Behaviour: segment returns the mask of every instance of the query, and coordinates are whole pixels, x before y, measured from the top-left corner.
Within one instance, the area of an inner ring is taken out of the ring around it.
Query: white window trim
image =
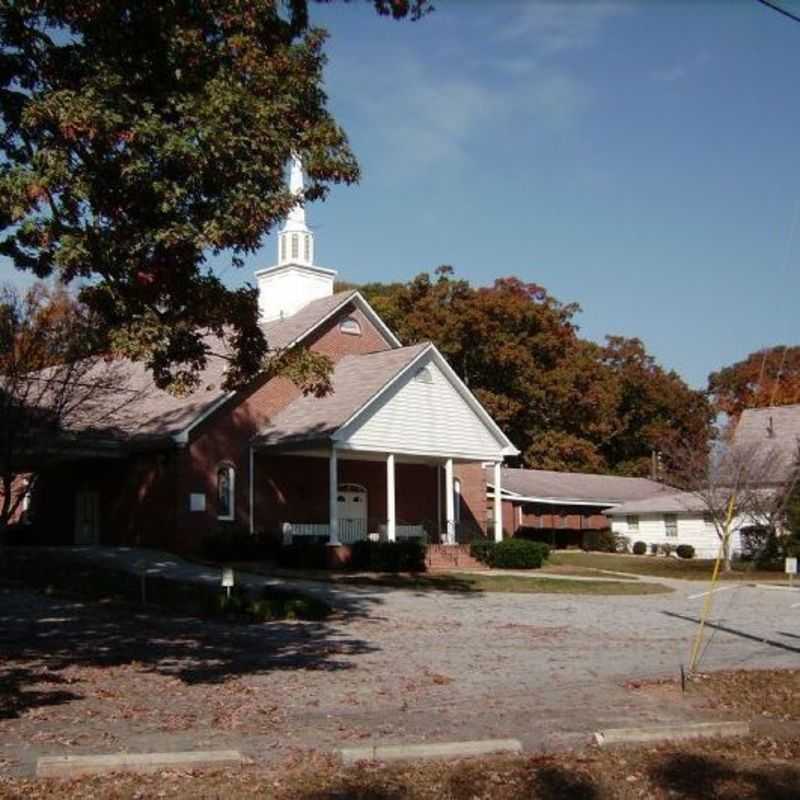
[[[665,536],[670,539],[674,539],[678,538],[678,515],[673,513],[664,513],[663,518]],[[671,525],[668,523],[674,521],[674,533],[670,533]]]
[[[228,471],[229,485],[229,514],[217,514],[217,519],[223,521],[233,521],[235,518],[235,499],[236,495],[235,491],[236,471],[235,467],[230,464],[220,464],[217,468],[216,472],[217,482],[217,491],[216,496],[217,504],[219,504],[219,472],[224,469]]]
[[[626,523],[628,530],[634,531],[638,531],[640,526],[640,520],[639,515],[635,514],[626,515]]]

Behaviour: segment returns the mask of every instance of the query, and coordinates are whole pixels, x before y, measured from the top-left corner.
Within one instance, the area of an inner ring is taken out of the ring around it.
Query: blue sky
[[[446,262],[476,285],[510,274],[542,285],[563,302],[579,302],[582,334],[599,342],[607,333],[640,337],[661,363],[701,387],[709,372],[767,344],[797,344],[800,242],[799,111],[796,82],[800,69],[800,25],[751,0],[541,3],[506,0],[436,0],[437,11],[416,24],[379,18],[365,2],[349,4],[312,5],[312,20],[330,30],[326,81],[331,109],[346,129],[364,172],[359,186],[335,188],[326,202],[309,206],[309,220],[316,232],[317,260],[353,282],[406,280]],[[252,279],[252,271],[275,261],[273,237],[242,271],[224,271],[232,286]]]

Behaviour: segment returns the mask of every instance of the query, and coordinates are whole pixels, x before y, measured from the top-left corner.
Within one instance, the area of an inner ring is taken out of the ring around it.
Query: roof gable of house
[[[298,399],[274,418],[258,439],[262,445],[276,445],[299,441],[330,440],[343,449],[434,456],[444,455],[479,460],[502,460],[503,455],[517,451],[449,367],[433,345],[428,343],[396,350],[343,358],[337,365],[332,378],[333,392],[322,398],[304,397]]]

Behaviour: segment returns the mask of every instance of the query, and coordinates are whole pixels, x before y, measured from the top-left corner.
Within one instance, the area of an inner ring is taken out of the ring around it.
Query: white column
[[[387,540],[391,542],[396,541],[396,507],[395,484],[395,458],[394,454],[388,454],[386,463],[387,467],[386,480],[387,502]]]
[[[338,504],[337,500],[338,492],[338,475],[337,452],[334,446],[332,445],[329,458],[329,544],[334,545],[339,545],[338,530]]]
[[[502,523],[501,481],[501,464],[498,462],[494,464],[494,474],[493,478],[494,490],[494,539],[496,543],[502,541],[503,528]]]
[[[448,544],[455,544],[456,540],[454,509],[453,460],[450,458],[445,461],[445,500],[446,522],[446,539]]]

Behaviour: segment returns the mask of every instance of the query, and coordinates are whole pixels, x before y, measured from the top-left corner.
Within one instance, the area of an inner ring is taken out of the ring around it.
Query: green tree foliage
[[[228,290],[207,265],[208,254],[230,254],[234,265],[261,245],[264,237],[288,212],[295,201],[284,184],[284,167],[293,152],[301,157],[310,179],[302,201],[324,198],[331,184],[358,180],[358,168],[344,133],[328,111],[322,84],[324,30],[309,26],[308,0],[0,0],[0,253],[37,276],[84,284],[80,299],[100,316],[114,350],[146,362],[160,386],[179,391],[193,387],[208,356],[207,333],[223,337],[233,352],[228,384],[238,385],[260,371],[268,346],[257,322],[256,294],[253,289]],[[426,0],[372,0],[379,14],[417,18],[428,8]]]
[[[523,464],[531,467],[585,471],[609,471],[634,475],[648,475],[651,452],[673,438],[694,441],[703,448],[710,432],[711,412],[703,394],[690,389],[675,373],[663,370],[645,350],[640,340],[609,337],[604,347],[580,338],[573,320],[579,306],[561,303],[539,286],[511,278],[497,279],[492,287],[475,287],[455,277],[451,267],[440,267],[433,276],[424,273],[406,284],[367,284],[359,289],[405,344],[431,339],[521,451]]]
[[[723,368],[709,376],[709,393],[717,410],[725,413],[735,422],[743,410],[774,405],[785,405],[800,402],[800,346],[777,346],[749,354],[745,359]]]

